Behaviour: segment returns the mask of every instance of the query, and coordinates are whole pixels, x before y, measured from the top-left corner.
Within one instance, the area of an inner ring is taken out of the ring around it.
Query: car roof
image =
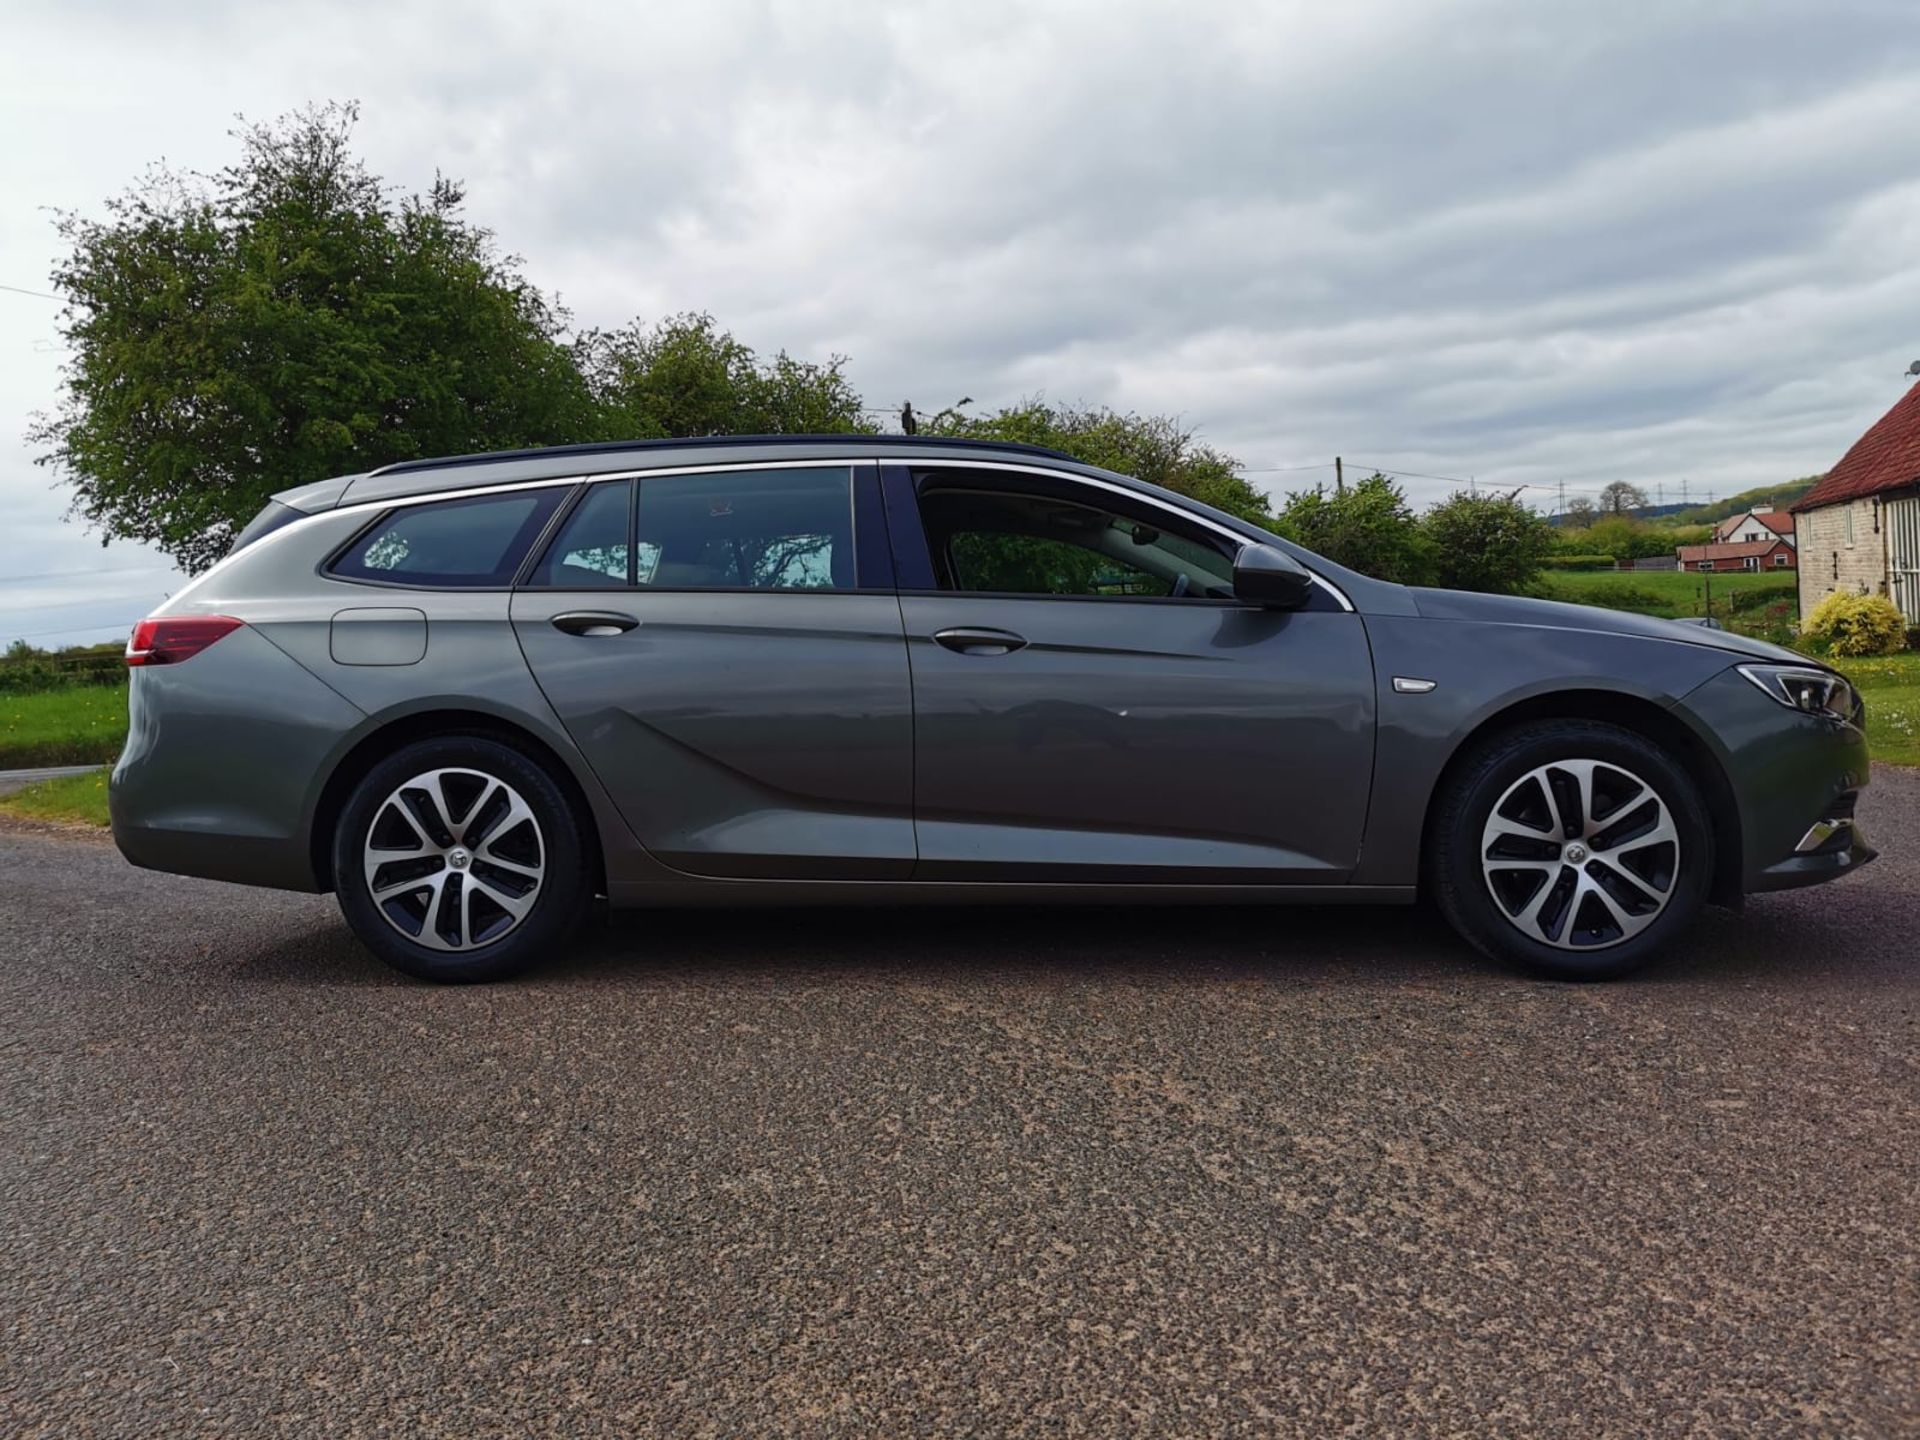
[[[840,457],[896,458],[917,462],[932,460],[1037,459],[1087,474],[1107,474],[1054,449],[1024,443],[897,435],[835,434],[817,435],[738,436],[597,443],[493,452],[405,462],[281,493],[275,499],[308,511],[457,489],[468,489],[536,480],[730,462],[759,463],[804,460],[830,453]]]

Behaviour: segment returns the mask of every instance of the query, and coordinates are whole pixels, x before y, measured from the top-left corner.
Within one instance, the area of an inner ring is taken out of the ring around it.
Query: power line
[[[100,630],[113,630],[130,631],[138,620],[130,620],[125,622],[105,622],[95,625],[85,625],[30,632],[13,632],[8,639],[30,639],[58,635],[65,635]]]
[[[23,615],[33,616],[58,611],[148,599],[147,595],[122,594],[113,596],[71,601],[11,610],[0,610],[0,615]]]
[[[136,573],[161,573],[152,565],[38,573],[25,575],[0,576],[0,584],[21,583],[45,580]]]
[[[0,284],[0,290],[34,297],[58,301],[63,297],[56,294],[29,289],[22,287],[5,284]]]

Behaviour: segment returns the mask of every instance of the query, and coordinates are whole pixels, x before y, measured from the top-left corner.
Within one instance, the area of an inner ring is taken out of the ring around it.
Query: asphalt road
[[[1534,983],[1483,965],[1420,912],[741,913],[634,917],[526,984],[459,991],[398,982],[351,943],[329,903],[137,873],[97,841],[0,833],[0,1432],[9,1435],[1207,1435],[1211,1434],[1902,1435],[1920,1430],[1920,775],[1882,771],[1862,814],[1888,858],[1843,885],[1712,914],[1673,963],[1637,982],[1587,988]]]

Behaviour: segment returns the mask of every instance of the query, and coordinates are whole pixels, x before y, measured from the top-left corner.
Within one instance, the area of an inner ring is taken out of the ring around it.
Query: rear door
[[[600,482],[585,489],[513,601],[513,625],[536,679],[642,842],[660,861],[697,875],[877,879],[905,877],[913,865],[910,682],[873,464],[804,464],[652,475]]]
[[[1356,865],[1369,793],[1374,739],[1373,671],[1363,624],[1332,591],[1317,586],[1311,608],[1290,613],[1243,605],[1231,597],[1233,537],[1117,486],[989,469],[915,472],[889,466],[886,490],[915,695],[916,878],[1185,883],[1341,883]]]

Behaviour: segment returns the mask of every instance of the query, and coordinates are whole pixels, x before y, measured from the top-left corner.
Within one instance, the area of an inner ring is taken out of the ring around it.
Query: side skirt
[[[743,879],[710,879],[680,883],[614,882],[609,901],[615,908],[840,905],[1235,905],[1408,905],[1416,899],[1416,887],[1379,885],[1185,885],[923,882],[901,881],[806,881]]]

